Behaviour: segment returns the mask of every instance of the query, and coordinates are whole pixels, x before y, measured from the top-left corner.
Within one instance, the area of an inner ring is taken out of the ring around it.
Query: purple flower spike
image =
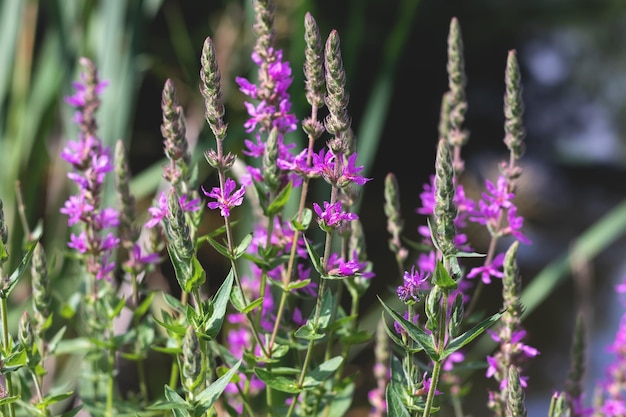
[[[245,193],[245,189],[243,185],[235,192],[236,182],[230,178],[227,178],[224,187],[224,192],[218,187],[212,188],[211,192],[207,192],[203,187],[201,187],[204,194],[208,197],[216,199],[217,201],[208,203],[207,206],[211,209],[215,209],[220,208],[220,214],[224,217],[230,217],[230,209],[236,206],[240,206],[243,201],[243,197]]]

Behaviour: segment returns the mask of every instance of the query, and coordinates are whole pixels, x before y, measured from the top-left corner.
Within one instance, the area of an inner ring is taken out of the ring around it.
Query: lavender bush
[[[5,416],[103,416],[308,415],[343,416],[353,411],[358,377],[349,367],[355,347],[372,348],[376,359],[368,398],[371,416],[466,415],[463,404],[473,380],[488,378],[490,389],[484,393],[485,415],[525,416],[526,365],[541,353],[527,341],[523,319],[522,282],[516,259],[519,245],[532,245],[515,204],[524,148],[522,85],[514,49],[506,57],[503,143],[510,157],[500,163],[498,177],[486,179],[481,196],[472,200],[459,180],[464,170],[463,149],[470,137],[464,121],[467,106],[463,46],[459,20],[451,19],[448,40],[448,90],[443,94],[432,179],[423,186],[417,211],[424,224],[415,231],[405,231],[398,184],[392,172],[385,179],[384,209],[396,270],[374,275],[357,209],[361,190],[370,181],[359,164],[358,140],[352,128],[339,33],[333,29],[324,39],[312,14],[305,15],[304,86],[293,85],[292,67],[275,41],[273,3],[267,0],[254,2],[256,42],[251,57],[257,71],[253,78],[236,78],[248,115],[244,123],[245,138],[230,137],[215,46],[208,36],[200,53],[200,75],[205,119],[216,141],[198,163],[187,140],[185,111],[178,101],[175,83],[168,78],[162,90],[163,186],[145,213],[138,212],[124,142],[109,149],[100,138],[100,125],[114,121],[97,119],[101,95],[110,86],[91,59],[81,58],[82,75],[65,104],[73,110],[77,136],[66,142],[60,155],[73,189],[59,213],[71,230],[62,255],[73,262],[62,274],[73,287],[60,303],[51,303],[57,293],[50,281],[50,256],[60,248],[43,248],[41,223],[31,230],[24,214],[25,253],[8,252],[8,234],[19,225],[7,223],[0,204],[0,293],[2,385],[0,411]],[[563,389],[555,391],[547,416],[624,416],[624,322],[609,349],[617,355],[604,380],[591,390],[582,385],[585,368],[584,319],[578,318],[572,341],[571,369]],[[385,280],[394,290],[377,295],[382,315],[375,333],[361,327],[360,305],[373,280]],[[171,267],[179,288],[172,292],[148,287],[146,277],[156,269]],[[29,282],[30,299],[22,315],[12,314],[7,301],[19,283]],[[502,307],[485,314],[480,307],[485,286],[502,285]],[[228,272],[222,277],[202,265],[198,254],[209,249],[224,257]],[[486,253],[475,250],[465,231],[471,227],[484,229],[490,239]],[[468,359],[477,339],[490,339],[495,348],[477,361]],[[302,90],[311,112],[303,117],[292,112],[292,94]],[[207,231],[203,220],[209,213],[220,217],[222,224]],[[224,144],[234,140],[246,144],[240,155],[231,153]],[[103,193],[107,183],[114,184],[117,200],[108,202]],[[303,145],[289,139],[300,128],[308,139]],[[201,163],[209,173],[205,180],[200,177]],[[326,194],[320,199],[310,191],[315,188]],[[626,293],[626,283],[615,291]]]

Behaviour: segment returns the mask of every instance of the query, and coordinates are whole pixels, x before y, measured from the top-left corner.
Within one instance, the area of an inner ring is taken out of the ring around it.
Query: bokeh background
[[[517,202],[532,244],[520,247],[519,260],[526,291],[528,342],[542,352],[529,366],[528,415],[546,415],[551,392],[563,388],[569,364],[569,348],[576,314],[584,312],[589,328],[588,396],[611,358],[604,350],[615,334],[623,309],[612,288],[626,276],[625,251],[626,211],[624,207],[626,168],[624,112],[626,108],[626,2],[611,0],[276,0],[276,40],[292,64],[294,112],[303,117],[308,109],[302,94],[303,18],[308,10],[316,19],[324,39],[332,28],[339,32],[351,101],[349,109],[366,175],[373,178],[363,190],[360,211],[367,238],[367,246],[377,277],[364,305],[364,327],[371,327],[380,314],[374,297],[400,282],[392,254],[387,249],[386,221],[383,210],[383,184],[386,173],[393,172],[399,180],[407,238],[416,238],[416,228],[426,220],[415,214],[423,184],[433,171],[441,95],[447,90],[446,44],[450,18],[459,18],[465,49],[468,109],[465,125],[471,135],[464,152],[468,168],[462,180],[470,193],[479,193],[485,178],[495,179],[498,162],[506,157],[503,136],[504,71],[508,50],[517,50],[524,90],[527,151],[522,161],[524,169]],[[215,42],[230,126],[227,147],[237,153],[246,137],[241,126],[246,116],[242,97],[234,83],[235,76],[251,76],[253,69],[249,54],[254,43],[252,1],[233,0],[193,1],[156,0],[74,1],[1,0],[0,5],[0,192],[11,231],[11,245],[17,252],[23,235],[16,212],[16,180],[20,181],[29,225],[43,220],[45,246],[59,248],[69,232],[57,213],[70,191],[59,152],[73,132],[71,109],[63,101],[78,73],[78,57],[87,55],[98,66],[101,78],[109,81],[99,115],[101,138],[110,145],[121,137],[129,149],[133,183],[142,216],[159,187],[162,162],[160,97],[166,78],[172,78],[187,116],[188,136],[201,167],[200,175],[208,185],[213,181],[201,155],[214,144],[203,118],[203,102],[198,89],[200,54],[204,39],[210,35]],[[486,385],[474,384],[466,412],[481,416],[486,398]],[[371,346],[364,346],[353,362],[363,376],[363,391],[371,382],[366,376],[372,360]],[[217,279],[225,267],[221,259],[207,251],[201,260]],[[484,293],[486,313],[499,307],[498,282]],[[162,276],[156,285],[166,285],[171,274],[165,269]],[[64,261],[60,253],[54,268],[61,275]],[[62,294],[64,285],[60,276],[54,287]],[[484,235],[473,236],[478,245],[485,244]]]

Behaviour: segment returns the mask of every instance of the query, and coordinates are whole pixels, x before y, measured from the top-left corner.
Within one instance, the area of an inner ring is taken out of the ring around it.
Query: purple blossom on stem
[[[94,210],[94,206],[87,202],[86,201],[83,193],[82,192],[77,196],[70,196],[66,202],[64,203],[64,207],[60,209],[60,212],[68,216],[68,226],[71,226],[81,221],[85,217],[82,215],[90,213]]]
[[[289,63],[283,61],[282,51],[271,48],[267,53],[268,58],[267,71],[268,80],[260,87],[255,85],[245,78],[237,76],[235,80],[243,93],[251,98],[262,100],[256,105],[249,102],[243,103],[251,117],[243,124],[249,134],[259,126],[259,132],[270,131],[272,127],[276,127],[280,135],[296,130],[297,118],[291,112],[291,103],[287,90],[293,80]],[[264,66],[265,62],[255,51],[252,55],[253,62],[260,67]]]
[[[230,178],[227,178],[225,182],[223,191],[218,187],[213,187],[209,193],[202,187],[203,193],[208,197],[216,199],[217,201],[208,203],[207,206],[211,209],[215,209],[220,208],[221,215],[226,218],[230,216],[230,209],[243,203],[243,197],[245,193],[245,189],[243,185],[235,192],[236,182]]]
[[[523,225],[523,218],[516,215],[517,209],[513,202],[515,194],[508,190],[508,181],[504,176],[500,175],[495,184],[488,180],[485,181],[486,192],[482,192],[482,198],[478,202],[478,209],[473,211],[470,216],[471,221],[484,225],[494,237],[498,237],[508,235],[512,235],[518,240],[523,243],[530,243],[529,239],[520,232]]]
[[[504,254],[500,253],[494,257],[494,258],[490,263],[474,268],[467,274],[467,278],[470,279],[480,275],[482,282],[486,284],[491,284],[491,277],[502,278],[505,274],[499,269],[502,267],[504,259]]]
[[[314,210],[318,216],[318,222],[323,230],[328,231],[338,227],[345,221],[350,221],[358,219],[358,215],[354,213],[344,212],[342,208],[341,202],[331,203],[325,201],[323,202],[324,208],[322,209],[317,203],[313,203]]]
[[[348,157],[347,163],[343,164],[339,173],[336,168],[338,156],[332,152],[321,149],[319,153],[312,154],[313,162],[312,172],[324,178],[329,184],[341,187],[345,187],[352,183],[363,185],[372,179],[361,176],[357,174],[363,170],[363,166],[355,166],[357,155],[355,152]]]
[[[416,272],[414,265],[411,270],[411,272],[404,271],[403,284],[397,288],[397,295],[400,300],[405,303],[413,303],[419,301],[419,297],[422,293],[422,292],[428,288],[428,274],[420,270]]]
[[[367,279],[372,278],[375,274],[372,272],[367,271],[368,263],[363,261],[359,261],[357,253],[353,253],[353,259],[346,261],[334,252],[329,258],[329,266],[328,275],[332,276],[349,277],[359,276]]]
[[[80,130],[77,141],[69,141],[60,156],[72,165],[73,171],[67,175],[78,187],[78,194],[69,197],[60,212],[68,216],[68,226],[80,224],[83,230],[78,234],[72,233],[67,246],[86,256],[86,270],[97,279],[110,279],[116,263],[111,260],[113,252],[119,244],[120,240],[110,232],[105,234],[105,230],[119,226],[119,213],[114,208],[100,208],[100,196],[102,185],[107,174],[113,170],[109,149],[103,146],[96,134],[96,125],[94,114],[99,105],[98,96],[106,85],[106,81],[98,83],[95,67],[90,61],[82,59],[88,70],[81,75],[83,82],[74,82],[75,94],[65,99],[69,104],[78,110],[74,120],[79,124]]]
[[[83,82],[73,82],[72,85],[75,90],[74,94],[70,96],[66,96],[65,99],[66,103],[70,104],[72,107],[79,108],[85,107],[87,103],[86,98],[87,92],[86,77],[83,72],[81,75]],[[95,87],[95,95],[101,95],[104,90],[104,88],[108,85],[108,81],[100,81]]]

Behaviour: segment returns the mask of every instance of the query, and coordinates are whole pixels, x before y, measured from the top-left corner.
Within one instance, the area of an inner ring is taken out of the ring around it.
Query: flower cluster
[[[79,127],[78,139],[69,141],[60,156],[72,165],[72,170],[67,176],[78,186],[78,194],[70,196],[60,211],[68,217],[68,225],[82,224],[82,230],[77,234],[72,231],[68,246],[85,256],[87,271],[97,279],[111,279],[115,266],[113,254],[120,241],[111,230],[119,225],[119,212],[112,208],[101,206],[101,192],[106,175],[113,170],[113,165],[110,150],[103,145],[97,134],[97,126],[95,118],[95,112],[99,106],[99,95],[107,84],[99,81],[95,67],[89,60],[83,59],[85,71],[82,75],[83,82],[74,82],[75,94],[66,98],[66,102],[76,108],[74,120]]]

